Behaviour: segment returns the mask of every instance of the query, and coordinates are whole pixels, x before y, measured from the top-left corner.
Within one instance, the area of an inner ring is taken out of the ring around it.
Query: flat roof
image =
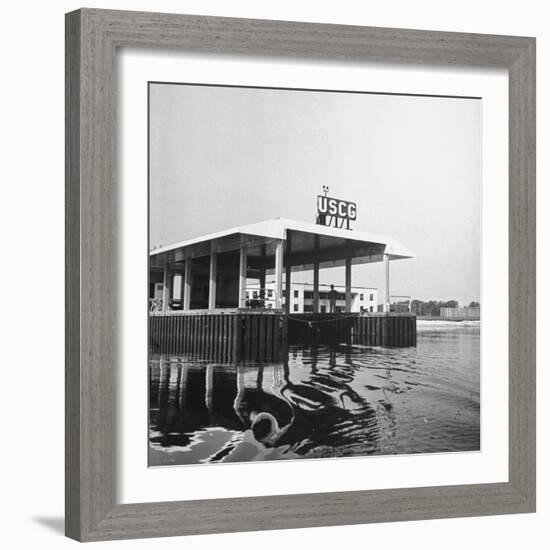
[[[413,258],[416,254],[396,240],[383,235],[327,226],[306,222],[282,218],[278,218],[256,223],[245,225],[190,239],[159,248],[150,251],[151,267],[160,267],[166,264],[181,263],[188,257],[195,258],[209,256],[212,251],[221,253],[239,250],[242,245],[246,246],[248,256],[269,263],[268,259],[274,255],[276,240],[283,240],[285,256],[291,264],[293,271],[310,268],[314,260],[319,261],[321,267],[332,267],[344,264],[346,258],[351,256],[353,264],[381,261],[383,254],[389,254],[390,260]]]

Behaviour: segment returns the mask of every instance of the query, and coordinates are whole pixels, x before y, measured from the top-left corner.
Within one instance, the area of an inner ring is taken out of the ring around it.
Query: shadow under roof
[[[389,260],[412,258],[416,255],[395,239],[382,235],[332,227],[306,222],[282,218],[278,218],[257,223],[241,226],[194,238],[150,251],[150,264],[152,268],[160,268],[167,264],[176,267],[184,262],[186,258],[199,258],[209,256],[211,252],[224,253],[237,253],[242,246],[246,247],[249,261],[268,269],[274,268],[275,247],[278,240],[283,240],[285,263],[290,263],[294,272],[311,268],[314,261],[319,261],[322,268],[344,265],[346,258],[351,257],[353,264],[358,264],[382,261],[384,254],[389,254]]]

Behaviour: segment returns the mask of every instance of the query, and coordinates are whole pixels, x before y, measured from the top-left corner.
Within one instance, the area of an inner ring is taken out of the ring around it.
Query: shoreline
[[[417,323],[417,330],[439,328],[480,328],[480,320],[453,320],[438,318],[427,319],[417,318],[416,325]]]

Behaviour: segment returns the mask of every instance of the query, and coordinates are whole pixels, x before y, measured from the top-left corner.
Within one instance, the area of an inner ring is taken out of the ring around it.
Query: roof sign
[[[324,195],[317,195],[317,216],[316,223],[320,225],[331,226],[338,228],[343,228],[350,229],[350,221],[356,220],[357,214],[357,208],[356,203],[334,198],[327,195],[329,189],[328,186],[323,186]]]

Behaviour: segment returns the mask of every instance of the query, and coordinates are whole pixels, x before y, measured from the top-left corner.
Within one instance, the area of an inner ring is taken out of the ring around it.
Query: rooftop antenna
[[[323,215],[318,212],[317,211],[315,215],[316,217],[316,223],[318,224],[325,225],[326,215]],[[326,198],[329,191],[329,186],[327,185],[322,185],[322,189],[324,193],[325,198]]]

